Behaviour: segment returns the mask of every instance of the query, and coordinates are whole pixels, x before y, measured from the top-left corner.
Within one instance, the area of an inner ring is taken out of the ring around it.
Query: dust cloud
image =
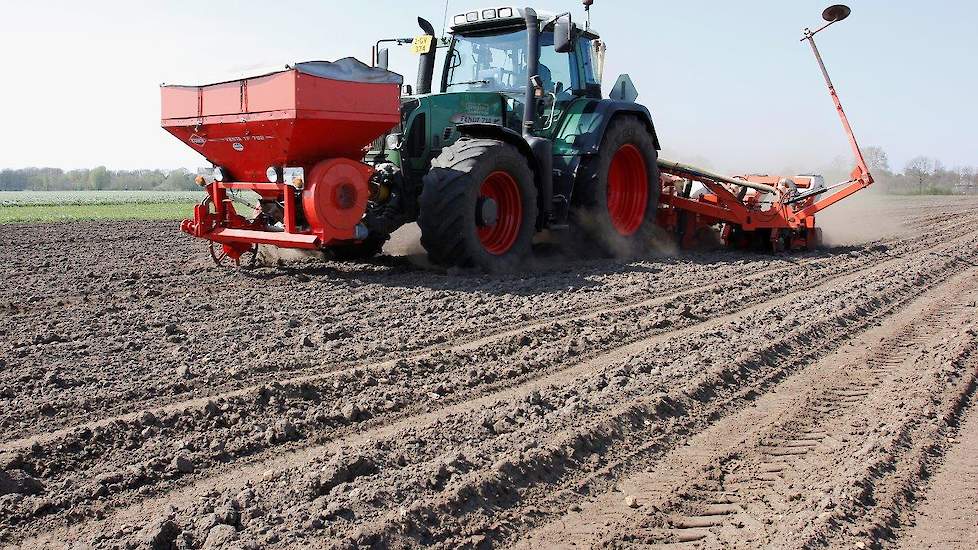
[[[871,190],[864,190],[831,206],[816,216],[816,225],[822,227],[824,244],[831,246],[838,246],[863,244],[902,234],[906,231],[902,219],[895,214],[891,198],[890,208],[886,207],[887,196]]]
[[[409,223],[399,228],[391,234],[391,238],[384,246],[384,253],[393,256],[411,256],[424,255],[426,253],[420,242],[420,230],[416,223]]]
[[[887,208],[887,196],[868,188],[828,208],[816,216],[818,226],[823,228],[825,245],[842,246],[863,244],[898,235],[905,231],[900,218],[895,216],[892,204]],[[409,262],[422,267],[430,267],[426,259],[426,253],[420,242],[420,231],[416,223],[410,223],[396,230],[384,247],[383,253],[390,256],[407,258]],[[647,247],[644,252],[670,257],[679,253],[676,243],[660,229],[655,228],[645,239]],[[580,243],[574,246],[554,236],[542,237],[538,235],[536,241],[544,241],[556,245],[556,249],[549,252],[567,260],[593,258],[596,254],[595,250],[586,251],[580,250]],[[309,254],[299,254],[273,250],[269,247],[262,247],[264,264],[273,265],[279,260],[286,261],[309,260]],[[635,250],[623,251],[618,257],[627,258],[635,255]]]

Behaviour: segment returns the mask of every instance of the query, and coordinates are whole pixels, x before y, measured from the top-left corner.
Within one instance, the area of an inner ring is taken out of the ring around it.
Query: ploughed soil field
[[[662,254],[636,260],[565,259],[549,248],[525,273],[493,276],[427,267],[414,255],[390,255],[362,265],[304,258],[241,271],[213,267],[203,244],[179,233],[173,222],[114,222],[0,226],[4,259],[0,299],[0,548],[358,548],[363,547],[516,548],[974,548],[978,537],[978,307],[978,198],[883,199],[870,211],[841,214],[826,231],[838,243],[814,252],[778,256],[729,252]]]

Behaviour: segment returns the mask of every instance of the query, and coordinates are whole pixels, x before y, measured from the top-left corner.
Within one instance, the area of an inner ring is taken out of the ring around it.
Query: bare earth
[[[242,272],[214,268],[202,244],[178,233],[172,223],[122,222],[0,227],[4,256],[0,307],[0,548],[356,548],[360,547],[519,548],[975,548],[978,544],[978,408],[973,406],[978,372],[978,198],[877,199],[828,221],[829,248],[788,257],[723,252],[630,260],[566,260],[548,247],[529,271],[504,277],[427,268],[410,242],[392,243],[391,255],[363,265],[304,259]]]

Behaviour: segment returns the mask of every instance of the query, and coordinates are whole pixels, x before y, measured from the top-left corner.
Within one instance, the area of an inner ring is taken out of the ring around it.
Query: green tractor
[[[545,230],[566,232],[574,242],[589,241],[606,254],[626,254],[642,248],[655,224],[660,187],[657,163],[658,141],[648,109],[634,102],[634,89],[625,76],[615,88],[624,90],[617,99],[602,98],[599,68],[603,45],[594,30],[575,26],[569,13],[545,17],[530,8],[493,8],[457,15],[448,38],[437,40],[431,23],[418,19],[425,35],[412,42],[420,57],[416,86],[402,98],[401,126],[375,142],[365,161],[378,169],[373,182],[377,189],[363,221],[370,234],[365,241],[336,250],[342,258],[364,258],[378,253],[392,231],[404,224],[417,220],[423,245],[433,262],[444,265],[473,266],[492,272],[516,267],[530,255],[534,235]],[[440,57],[444,63],[437,92],[433,92],[434,67]],[[377,50],[381,67],[386,65],[387,50]]]

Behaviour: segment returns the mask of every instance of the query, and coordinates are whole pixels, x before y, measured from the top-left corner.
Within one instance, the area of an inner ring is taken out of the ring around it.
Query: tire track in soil
[[[903,549],[922,549],[971,550],[978,541],[978,503],[975,498],[978,493],[978,415],[972,395],[964,418],[959,428],[948,441],[950,448],[944,455],[942,463],[934,466],[936,470],[915,495],[916,505],[901,522],[903,526],[895,532],[895,547]]]
[[[98,498],[104,497],[105,490],[101,485],[112,484],[111,480],[118,477],[118,475],[111,472],[104,472],[97,478],[110,480],[106,483],[97,484],[93,487],[83,487],[83,489],[88,491]],[[57,445],[57,450],[64,451],[69,455],[77,452],[78,445],[71,442],[67,444],[63,441],[56,441],[50,442],[52,446]],[[92,460],[96,461],[96,467],[107,461],[108,456],[100,452],[95,452],[89,449],[84,451]],[[74,499],[74,501],[65,501],[61,504],[57,506],[51,506],[47,508],[48,512],[56,510],[58,508],[67,507],[72,503],[81,505],[92,498],[88,498]],[[52,454],[56,454],[42,448],[40,449],[35,445],[33,453],[41,456],[44,460],[52,461]],[[119,449],[123,453],[129,453],[134,446],[135,442],[124,437]],[[844,270],[843,273],[826,280],[820,281],[822,285],[828,285],[830,280],[831,281],[850,273]],[[654,338],[653,340],[662,340],[667,339],[669,335],[677,331],[669,331]],[[170,439],[176,440],[178,444],[182,442],[179,438],[179,434],[175,434],[171,432],[167,434]],[[790,300],[793,295],[797,294],[797,290],[794,294],[778,298],[778,301]],[[134,487],[140,489],[141,493],[149,487],[138,483]],[[652,340],[643,341],[638,342],[639,347],[648,345]],[[363,429],[379,423],[378,422],[365,422]],[[505,385],[494,388],[487,388],[486,392],[501,389],[505,389]],[[210,416],[213,411],[207,411],[207,405],[205,405],[205,412],[200,416]],[[192,426],[181,432],[188,435],[194,430]],[[139,431],[144,428],[137,423],[133,426],[135,431]],[[119,487],[114,487],[109,490],[114,493],[122,491]],[[533,376],[542,376],[546,374],[546,371],[540,371]],[[76,479],[81,470],[75,470],[73,473]],[[632,347],[626,346],[624,352],[630,352]],[[247,462],[249,452],[242,454]],[[551,379],[554,374],[560,375],[561,370],[550,375]],[[498,394],[490,394],[490,397],[494,398],[498,397]],[[261,447],[270,447],[272,442],[268,441],[268,445],[264,445]],[[162,417],[161,411],[156,411],[158,416]],[[149,437],[156,437],[157,433],[152,433]],[[219,450],[216,454],[221,455],[224,450]],[[34,472],[36,468],[25,468]],[[218,460],[216,464],[221,465],[222,461]],[[732,314],[723,318],[727,318],[736,315]],[[523,383],[527,380],[521,380],[517,383]],[[201,428],[200,431],[207,431],[206,428]],[[309,438],[314,442],[317,438]],[[96,477],[94,473],[88,477]],[[709,326],[708,322],[701,325]],[[351,430],[344,430],[341,434],[346,432]],[[103,435],[96,432],[96,436]],[[875,265],[874,270],[880,267]],[[116,419],[116,423],[121,422]],[[33,443],[38,444],[37,440]],[[106,424],[112,424],[111,421]],[[717,318],[712,321],[716,322]]]
[[[191,402],[185,402],[177,405],[154,411],[155,416],[161,416],[167,412],[171,412],[181,408],[185,409],[189,407],[214,407],[213,402],[198,399]],[[69,429],[47,435],[43,438],[33,438],[17,442],[21,448],[38,444],[45,442],[49,443],[59,437],[67,434]],[[140,413],[133,413],[121,418],[108,418],[85,428],[89,429],[97,428],[120,422],[133,420]],[[495,338],[485,339],[460,346],[458,351],[463,355],[469,351],[483,347],[492,342]],[[301,386],[306,385],[314,381],[329,377],[331,375],[318,375],[313,377],[303,378],[292,381]],[[663,336],[683,330],[685,326],[697,323],[699,319],[687,319],[685,323],[678,323],[680,328],[666,331]],[[701,287],[693,291],[685,292],[683,294],[691,295],[695,292],[709,294],[715,291],[715,286],[711,285],[707,287]],[[672,296],[654,298],[645,302],[652,303],[663,303],[667,304],[673,300]],[[816,282],[823,285],[849,273],[844,270],[839,274]],[[640,306],[624,306],[616,309],[612,313],[622,313],[638,309]],[[599,312],[582,318],[591,319],[606,316],[607,312]],[[392,363],[400,360],[382,363],[377,367],[381,373]],[[245,395],[246,391],[240,391],[224,397],[240,396]],[[559,321],[552,323],[545,323],[545,325],[560,325]],[[531,330],[536,328],[531,326],[525,330]],[[170,438],[177,437],[171,433]],[[8,445],[12,447],[16,449],[16,445]],[[132,441],[126,446],[131,447]],[[746,309],[746,304],[740,304]],[[879,267],[874,265],[874,269]],[[249,454],[254,450],[249,450]],[[208,415],[212,414],[212,410]]]
[[[540,490],[520,491],[519,500],[534,502],[533,506],[517,505],[501,523],[497,521],[487,526],[480,526],[493,534],[490,538],[496,544],[504,540],[516,540],[524,529],[537,523],[533,516],[548,515],[541,510],[553,509],[558,502],[566,506],[572,506],[576,500],[555,498],[551,495],[567,492],[577,495],[593,494],[596,487],[609,484],[603,479],[612,479],[628,468],[628,464],[643,455],[647,456],[674,445],[663,445],[659,432],[647,433],[650,442],[633,443],[639,448],[623,451],[625,457],[598,469],[576,485],[547,486]],[[446,508],[467,508],[465,504],[446,494],[442,499],[434,502],[426,510],[432,517],[425,517],[424,513],[418,513],[429,524],[444,521],[450,525],[438,525],[440,534],[478,531],[479,527],[472,527],[472,518],[465,517],[468,522],[455,523],[451,515],[444,512]],[[788,362],[790,356],[780,355],[785,364],[759,381],[757,386],[750,387],[717,407],[710,415],[714,417],[722,416],[726,407],[736,408],[744,403],[740,400],[753,397],[793,368]],[[762,356],[779,357],[776,347],[766,347],[756,352]],[[393,520],[389,529],[382,532],[390,536],[397,532],[397,521]],[[504,484],[499,490],[506,491],[516,483],[510,480],[510,485]],[[516,530],[508,533],[500,524]],[[655,417],[655,411],[646,411],[647,416]],[[435,534],[432,539],[421,540],[441,540]],[[605,450],[606,453],[615,454],[615,450]],[[904,296],[903,300],[910,300],[913,296]],[[362,541],[371,539],[362,537],[356,540]],[[449,539],[457,543],[462,539]],[[880,315],[887,314],[884,308]],[[807,351],[802,346],[799,352]],[[523,528],[512,526],[522,524]]]
[[[79,417],[66,417],[64,427],[41,435],[35,435],[0,442],[4,447],[15,448],[29,446],[42,437],[57,437],[77,428],[103,426],[116,420],[130,420],[136,416],[133,410],[153,409],[160,411],[200,405],[206,400],[241,395],[271,381],[281,382],[309,380],[364,366],[368,358],[319,366],[290,370],[284,378],[281,372],[272,372],[232,383],[212,386],[207,394],[168,403],[165,409],[160,408],[160,399],[156,398],[124,403],[104,410],[105,416],[99,420],[73,424]],[[663,295],[595,308],[580,308],[550,317],[545,320],[526,323],[516,328],[500,327],[455,338],[453,344],[440,343],[401,354],[396,358],[383,361],[382,365],[390,365],[398,361],[410,361],[429,357],[440,352],[462,352],[475,349],[501,339],[509,338],[564,322],[589,320],[663,303],[701,291],[721,288],[725,283],[719,282],[691,289],[675,290]],[[753,280],[806,267],[811,264],[835,260],[835,255],[808,259],[786,266],[779,266],[742,273]],[[741,275],[743,270],[740,266],[730,265],[730,271]],[[672,288],[688,286],[678,282]]]
[[[91,429],[119,421],[128,421],[137,417],[138,413],[129,412],[151,409],[157,412],[167,412],[189,407],[200,407],[209,400],[241,396],[270,382],[309,382],[363,366],[365,359],[290,371],[284,379],[279,371],[235,383],[216,385],[207,394],[183,400],[178,399],[161,408],[159,398],[132,402],[104,409],[105,415],[100,419],[67,426],[47,433],[9,440],[0,444],[9,449],[16,449],[64,436],[72,430],[83,428]],[[376,364],[387,367],[401,361],[416,361],[440,353],[464,353],[509,338],[568,322],[586,321],[669,303],[682,298],[692,298],[710,293],[717,293],[731,282],[719,276],[720,282],[670,292],[666,294],[604,307],[592,308],[584,312],[577,311],[554,316],[546,320],[527,323],[517,328],[498,331],[489,331],[469,337],[458,338],[455,345],[437,344],[418,351],[403,354]],[[838,262],[840,257],[833,255],[806,258],[787,266],[780,265],[738,275],[741,281],[760,282],[784,273],[790,274],[799,269],[808,269],[816,264]],[[892,255],[888,248],[901,243],[913,243],[911,250],[900,252],[898,256],[909,255],[928,248],[929,242],[906,238],[889,241],[889,246],[879,243],[870,246],[870,255],[862,258],[864,264]],[[933,234],[931,238],[934,242],[944,242],[942,237]],[[944,231],[953,231],[961,222]],[[680,282],[673,287],[689,286]]]
[[[159,413],[203,405],[209,400],[242,396],[271,381],[280,383],[293,382],[302,383],[332,376],[338,373],[364,366],[365,361],[359,360],[329,366],[298,369],[283,378],[280,373],[270,373],[266,376],[250,378],[245,385],[221,385],[214,388],[215,392],[185,400],[179,400],[161,407],[156,399],[128,403],[105,410],[107,415],[101,419],[80,424],[72,424],[50,432],[4,441],[0,445],[8,449],[22,448],[63,436],[73,430],[105,426],[113,422],[132,420],[139,415],[138,411],[149,409]],[[452,345],[438,344],[414,353],[409,353],[374,364],[381,367],[389,367],[400,361],[415,361],[431,357],[439,353],[462,353],[475,350],[494,343],[564,323],[594,320],[653,306],[667,304],[679,298],[686,298],[716,291],[730,284],[727,280],[711,284],[702,285],[616,306],[593,308],[584,313],[579,312],[555,316],[543,321],[530,322],[519,327],[460,338]],[[758,281],[782,273],[787,273],[817,263],[829,263],[837,258],[832,256],[817,258],[789,266],[779,266],[748,274],[750,281]]]
[[[951,366],[959,370],[947,372],[939,382],[946,385],[950,389],[930,395],[931,406],[922,410],[906,429],[899,432],[889,454],[875,457],[871,464],[861,469],[850,484],[861,488],[858,497],[840,503],[829,519],[833,528],[808,532],[797,544],[809,547],[822,546],[829,547],[851,544],[868,548],[882,548],[893,540],[895,528],[901,526],[901,518],[912,506],[915,492],[922,482],[921,478],[938,464],[951,444],[948,438],[978,391],[978,369],[973,351],[965,358],[955,359]],[[973,328],[966,331],[973,338],[978,332]]]
[[[375,432],[366,432],[355,438],[356,439],[368,438],[375,437],[379,437],[383,435]],[[280,465],[289,463],[292,457],[292,455],[276,460]],[[389,426],[385,429],[382,428],[384,432],[390,432],[399,428],[399,426]],[[431,415],[436,418],[445,416],[446,412],[436,412]],[[785,303],[797,297],[790,295],[783,299]],[[248,467],[254,469],[266,466],[269,464],[264,464],[260,466],[257,465]],[[430,419],[425,419],[420,422],[426,422]],[[874,266],[878,269],[881,269],[881,266]],[[899,261],[893,259],[891,263]],[[802,290],[797,294],[804,294]],[[351,441],[347,443],[355,443],[355,441]],[[488,396],[491,397],[499,397],[497,396]],[[467,409],[472,407],[464,407]],[[309,454],[307,450],[305,454]]]
[[[972,353],[965,373],[951,372],[940,381],[952,388],[943,395],[933,395],[929,406],[921,411],[918,429],[913,433],[902,433],[897,452],[877,459],[854,483],[862,487],[862,500],[839,507],[833,518],[836,527],[834,531],[814,534],[803,542],[809,546],[832,546],[848,544],[855,540],[867,548],[880,549],[906,544],[899,536],[909,530],[913,531],[919,497],[928,495],[930,478],[947,460],[948,453],[954,450],[963,417],[973,412],[978,392],[978,366]],[[974,547],[974,540],[965,539],[957,547],[970,549]],[[978,332],[973,325],[965,333],[975,336]],[[955,544],[935,546],[941,548],[955,548]],[[978,305],[978,300],[969,304],[972,309]],[[967,529],[963,524],[951,528]]]
[[[544,321],[525,323],[516,329],[509,329],[512,323],[452,338],[453,344],[438,343],[413,350],[405,350],[397,360],[410,360],[428,356],[434,353],[478,346],[497,337],[502,338],[551,325],[558,322],[586,319],[662,302],[688,295],[696,290],[673,290],[687,286],[684,281],[667,277],[664,290],[669,294],[637,300],[624,300],[624,303],[595,308],[581,306],[555,315]],[[125,417],[124,412],[156,407],[171,401],[171,407],[179,407],[185,404],[192,404],[199,399],[220,397],[238,390],[248,390],[270,381],[296,379],[305,376],[338,372],[358,367],[372,358],[368,356],[363,358],[310,367],[289,369],[284,379],[282,371],[275,370],[228,383],[209,385],[205,393],[195,396],[189,400],[179,394],[175,396],[158,395],[108,406],[104,397],[98,398],[103,423],[119,416]],[[803,269],[812,264],[832,261],[837,257],[833,254],[804,259],[786,266],[780,265],[764,269],[740,266],[733,262],[724,266],[724,270],[741,278],[748,277],[757,280],[793,270]],[[62,416],[57,419],[63,426],[62,431],[85,425],[93,427],[92,420],[83,415]],[[41,417],[62,412],[61,407],[79,407],[74,403],[62,405],[54,404],[50,410],[42,411]],[[28,437],[4,442],[10,446],[19,446],[27,442]],[[722,273],[715,273],[722,282],[705,286],[709,288],[718,288],[727,282]],[[23,418],[38,418],[38,412],[25,410],[20,413]],[[36,430],[37,424],[33,422],[29,429]],[[8,429],[7,434],[17,433]],[[41,406],[51,405],[42,402]],[[205,288],[200,292],[207,293]]]
[[[899,397],[913,391],[923,367],[936,371],[942,366],[920,349],[947,351],[949,337],[958,337],[957,347],[940,361],[966,359],[956,370],[974,369],[972,354],[978,345],[974,331],[962,334],[958,327],[974,322],[971,305],[978,294],[978,279],[974,270],[930,291],[910,307],[892,316],[884,327],[869,330],[847,344],[846,350],[831,354],[782,383],[745,410],[728,417],[693,437],[689,444],[648,465],[646,470],[621,481],[615,488],[526,536],[515,548],[632,547],[691,547],[718,548],[801,547],[804,543],[784,533],[827,530],[837,500],[862,498],[852,494],[846,460],[864,461],[882,437],[866,425],[886,415],[878,410],[894,403],[905,404]],[[918,408],[925,410],[930,399],[917,399]],[[942,392],[932,384],[930,390],[934,395]]]
[[[171,401],[174,407],[179,407],[183,399],[179,396],[156,395],[149,399],[129,401],[113,406],[103,396],[97,397],[97,404],[100,411],[110,419],[124,411],[152,407]],[[205,392],[192,399],[214,398],[237,388],[249,389],[272,380],[281,379],[282,371],[274,370],[269,373],[224,384],[210,384]],[[370,358],[365,357],[352,361],[323,366],[290,369],[288,376],[297,378],[312,373],[337,372],[354,368]],[[796,265],[788,266],[777,266],[754,273],[747,266],[747,273],[759,279],[765,275],[770,276],[793,269],[803,268],[810,264],[833,260],[834,255],[804,259]],[[891,247],[901,243],[911,243],[914,249],[920,249],[926,244],[917,239],[903,237],[889,241],[885,241],[867,247],[871,253],[886,253],[887,242]],[[404,358],[416,358],[440,351],[451,350],[452,346],[437,344],[406,354]],[[59,406],[79,408],[77,403],[63,404],[44,402],[42,406],[52,408],[48,411],[42,411],[41,418],[60,412]],[[90,421],[90,412],[84,415],[58,419],[69,428],[80,425],[71,423],[81,420],[83,425]],[[948,221],[956,222],[943,231],[953,232],[955,228],[968,224],[959,218],[949,217]],[[580,317],[580,313],[558,314],[559,320],[571,320]],[[37,411],[23,410],[20,414],[26,418],[38,418]],[[631,305],[639,307],[650,300],[626,301],[623,307]],[[477,337],[480,343],[495,332],[491,330]],[[612,313],[622,308],[614,306],[605,307],[605,313]],[[736,272],[737,265],[725,265],[726,270]],[[14,446],[24,443],[24,439],[7,442]],[[38,426],[32,421],[30,428],[36,430]],[[676,292],[673,297],[683,296],[683,292]],[[82,409],[93,408],[83,404]],[[681,282],[672,286],[682,286]],[[8,435],[15,432],[7,430]],[[722,274],[713,274],[720,278]],[[746,274],[740,273],[738,278]]]
[[[187,399],[185,391],[175,396],[165,395],[154,395],[113,405],[100,396],[98,406],[103,416],[111,416],[122,411],[130,411],[135,407],[142,408],[158,406],[163,402],[172,401],[176,404]],[[251,387],[282,377],[283,371],[274,369],[270,372],[262,372],[257,375],[250,375],[224,383],[209,384],[204,395],[197,393],[196,397],[210,397],[242,387]],[[284,375],[296,377],[312,373],[333,372],[351,368],[377,357],[369,354],[349,360],[303,368],[289,368]],[[514,324],[512,320],[497,325],[465,332],[452,338],[441,338],[458,343],[463,343],[485,338],[501,332],[505,332]],[[409,342],[405,343],[403,349],[393,350],[409,358],[451,349],[453,345],[440,342],[433,344],[428,343],[419,347]],[[722,270],[749,276],[761,272],[768,273],[781,269],[791,269],[792,266],[781,266],[765,269],[751,265],[744,266],[735,261],[727,261]],[[588,305],[578,304],[569,310],[559,311],[552,320],[568,320],[596,310]],[[620,304],[613,304],[600,308],[609,313],[614,312],[619,305],[625,306],[648,300],[614,297]],[[68,428],[74,422],[91,420],[88,414],[61,417],[56,419]],[[666,278],[664,286],[667,291],[683,287],[684,283],[675,276]],[[199,291],[202,295],[217,294],[224,284],[204,284]],[[40,411],[46,415],[63,412],[59,407],[78,407],[76,403],[61,405],[55,403],[52,410]],[[36,411],[25,411],[20,414],[26,419],[37,419]],[[71,299],[68,304],[59,299],[57,308],[71,306]],[[36,421],[24,429],[37,430]],[[813,260],[824,260],[832,256],[822,256]],[[766,262],[758,261],[755,265],[760,266]],[[533,325],[539,326],[546,323],[537,322]],[[248,280],[243,281],[233,281],[236,285]],[[7,430],[6,434],[12,434],[14,430]],[[690,273],[680,274],[690,278]],[[701,266],[701,270],[706,270],[707,266]],[[261,286],[251,289],[259,291]]]
[[[41,415],[42,425],[32,421],[30,425],[24,427],[34,430],[40,428],[48,430],[53,429],[47,425],[48,419],[46,415],[55,413],[59,416],[56,420],[68,429],[77,426],[93,426],[93,410],[100,410],[103,419],[119,416],[128,411],[155,407],[168,402],[173,403],[173,407],[179,407],[181,402],[191,403],[184,394],[171,397],[167,395],[158,395],[152,399],[130,400],[113,408],[103,395],[93,398],[90,404],[79,404],[75,401],[67,400],[44,402],[40,406],[52,409]],[[236,388],[250,389],[260,384],[282,378],[283,372],[294,373],[286,376],[298,377],[310,373],[337,372],[351,369],[368,360],[366,356],[363,359],[320,367],[312,367],[301,369],[290,368],[286,371],[274,370],[260,376],[247,376],[242,380],[237,380],[229,384],[224,384],[209,382],[205,385],[206,391],[202,392],[193,387],[193,399],[209,397],[218,397]],[[410,358],[448,348],[441,345],[426,347],[419,353],[407,354]],[[77,410],[82,409],[88,412],[66,419],[59,407]],[[25,418],[39,419],[37,411],[18,408],[19,414]],[[868,247],[870,253],[885,252],[886,244],[878,243]],[[832,257],[821,256],[814,258],[806,258],[798,263],[803,264],[830,259]],[[770,275],[778,272],[779,267],[762,270]],[[21,444],[27,438],[23,437],[19,440],[7,442],[13,445]],[[956,226],[962,223],[960,219],[948,218],[948,221],[957,220]],[[15,431],[7,429],[4,433],[15,435]],[[734,265],[723,266],[733,271]],[[123,395],[127,397],[133,393],[128,391]],[[888,241],[893,245],[899,241]],[[666,281],[671,281],[672,277],[667,277]]]

